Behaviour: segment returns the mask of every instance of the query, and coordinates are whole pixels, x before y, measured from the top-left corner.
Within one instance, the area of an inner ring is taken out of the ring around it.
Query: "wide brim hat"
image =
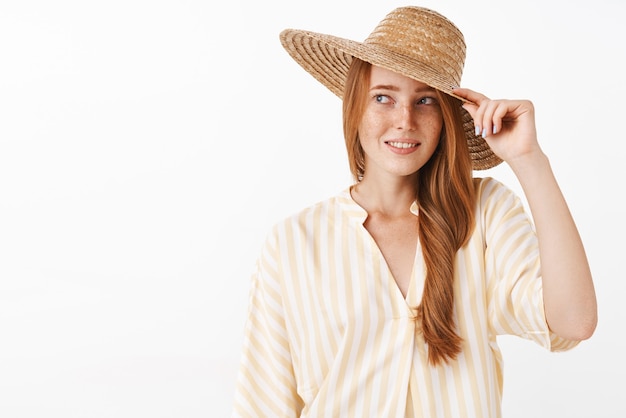
[[[462,33],[451,21],[437,12],[426,8],[411,6],[394,9],[384,18],[363,43],[330,35],[295,29],[285,29],[280,34],[281,44],[295,61],[333,93],[343,99],[346,78],[351,62],[355,57],[374,65],[390,70],[426,84],[451,96],[464,100],[452,93],[452,89],[460,86],[466,53],[466,45]],[[466,138],[474,170],[490,169],[503,161],[495,155],[481,136],[476,135],[473,120],[467,111],[461,107]]]

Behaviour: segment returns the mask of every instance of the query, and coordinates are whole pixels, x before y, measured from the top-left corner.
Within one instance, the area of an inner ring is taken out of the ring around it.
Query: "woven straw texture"
[[[466,52],[466,47],[463,36],[456,26],[446,18],[435,11],[418,7],[402,7],[394,10],[388,14],[362,43],[330,35],[295,29],[286,29],[280,33],[280,42],[293,59],[317,80],[339,97],[343,98],[345,81],[349,67],[354,57],[422,82],[452,96],[452,88],[460,86]],[[473,169],[480,170],[491,168],[502,162],[491,150],[482,137],[475,135],[473,120],[467,111],[462,108],[465,133],[472,161]]]

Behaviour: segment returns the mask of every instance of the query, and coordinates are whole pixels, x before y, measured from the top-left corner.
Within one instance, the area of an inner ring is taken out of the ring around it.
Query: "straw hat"
[[[344,85],[349,67],[354,57],[422,82],[445,93],[463,100],[452,93],[452,88],[460,86],[466,51],[466,47],[463,35],[453,23],[437,12],[422,7],[401,7],[390,12],[378,25],[366,40],[362,43],[329,35],[294,29],[286,29],[280,33],[280,39],[283,46],[296,62],[339,97],[343,99]],[[461,108],[466,136],[474,170],[484,170],[498,165],[502,160],[493,153],[482,137],[475,135],[473,120],[467,111]]]

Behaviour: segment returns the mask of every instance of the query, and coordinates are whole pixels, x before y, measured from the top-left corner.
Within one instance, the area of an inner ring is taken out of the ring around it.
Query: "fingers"
[[[462,106],[469,112],[474,121],[476,135],[485,138],[490,135],[495,135],[502,131],[504,127],[504,122],[516,119],[521,114],[520,109],[525,101],[507,100],[492,100],[482,94],[469,89],[461,88],[452,90],[454,94],[463,99],[467,100]]]
[[[480,135],[484,138],[490,135],[495,135],[501,131],[502,123],[503,118],[508,114],[508,102],[499,100],[490,100],[485,98],[476,109],[473,116],[476,136]]]
[[[497,110],[497,103],[491,100],[482,94],[466,88],[454,88],[453,94],[467,101],[462,105],[470,114],[474,121],[476,136],[481,136],[485,137],[489,134],[495,134],[500,131],[501,123],[500,119],[494,119],[495,115],[499,115],[503,112]]]
[[[487,99],[487,97],[477,92],[470,89],[464,88],[454,88],[453,91],[454,95],[458,96],[468,102],[476,104],[485,99]]]

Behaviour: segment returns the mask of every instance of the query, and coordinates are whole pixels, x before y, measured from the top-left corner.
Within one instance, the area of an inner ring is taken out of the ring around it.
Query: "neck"
[[[379,176],[372,177],[370,178],[366,176],[352,188],[351,192],[353,199],[371,215],[375,214],[379,214],[391,217],[404,216],[409,213],[411,204],[415,201],[417,191],[416,188],[417,183],[415,175],[405,177],[383,178]]]

